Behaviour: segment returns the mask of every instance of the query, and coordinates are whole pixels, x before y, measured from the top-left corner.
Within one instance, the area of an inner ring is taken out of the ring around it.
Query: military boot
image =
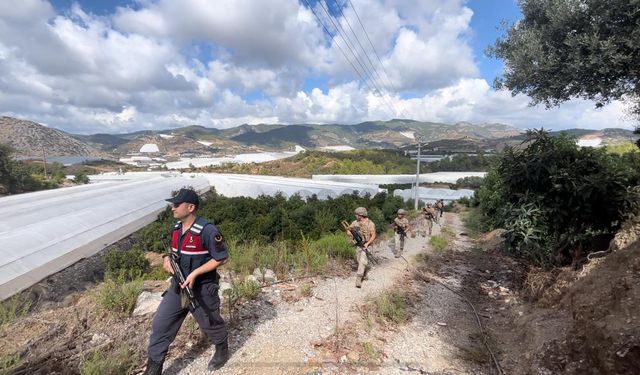
[[[361,288],[362,282],[362,280],[364,276],[362,275],[357,274],[356,277],[356,282],[355,286],[358,288]]]
[[[143,375],[161,375],[162,371],[163,363],[163,361],[159,362],[155,362],[150,358],[148,358],[148,363],[147,361],[146,369]]]
[[[215,345],[215,352],[208,365],[208,369],[212,371],[216,370],[222,367],[229,359],[228,340],[225,340],[223,343]]]

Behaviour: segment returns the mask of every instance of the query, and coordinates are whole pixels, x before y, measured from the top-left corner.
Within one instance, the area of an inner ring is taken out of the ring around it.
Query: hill
[[[6,144],[12,147],[15,151],[15,155],[19,157],[42,157],[44,149],[47,155],[56,156],[86,156],[110,159],[110,155],[87,143],[77,139],[71,135],[60,130],[46,127],[31,121],[17,119],[4,116],[0,118],[0,143]]]

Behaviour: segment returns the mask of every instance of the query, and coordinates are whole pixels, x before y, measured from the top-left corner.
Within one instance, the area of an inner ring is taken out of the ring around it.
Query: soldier
[[[443,215],[444,204],[443,199],[441,199],[436,202],[435,206],[437,210],[438,212],[439,210],[439,214],[436,218],[436,222],[440,216],[440,219]]]
[[[220,315],[219,282],[217,268],[225,262],[229,255],[222,235],[216,227],[195,214],[200,203],[196,191],[182,188],[176,196],[166,200],[173,205],[172,210],[174,218],[179,220],[175,225],[172,232],[171,253],[179,256],[179,267],[186,278],[182,286],[173,277],[171,285],[165,292],[154,317],[148,350],[148,360],[145,375],[160,375],[165,357],[170,345],[175,338],[186,316],[190,312],[200,327],[207,335],[211,343],[215,345],[215,353],[208,365],[209,370],[215,370],[223,366],[229,358],[227,329],[224,321]],[[182,289],[191,287],[196,300],[193,305],[186,306],[183,301]],[[167,255],[164,259],[164,268],[170,273],[174,273]]]
[[[366,208],[362,207],[355,208],[356,219],[346,228],[347,235],[353,239],[353,235],[350,230],[356,231],[359,234],[363,241],[362,246],[357,246],[356,255],[358,266],[356,277],[356,287],[360,289],[363,278],[368,271],[368,260],[367,256],[368,248],[375,239],[376,237],[376,233],[375,224],[368,218],[368,214]]]
[[[403,209],[399,209],[397,212],[397,216],[394,220],[393,224],[395,232],[395,257],[397,258],[401,257],[403,252],[405,240],[408,232],[411,232],[413,237],[414,236],[410,225],[408,219],[405,217],[407,212]]]
[[[437,217],[437,214],[431,203],[426,203],[428,204],[424,207],[422,209],[425,220],[425,223],[428,230],[428,234],[430,237],[432,233],[433,221],[435,221]]]

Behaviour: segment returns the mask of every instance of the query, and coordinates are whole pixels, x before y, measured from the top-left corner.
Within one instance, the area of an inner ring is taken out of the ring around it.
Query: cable
[[[357,19],[376,57],[379,62],[383,72],[389,88],[393,87],[393,83],[390,79],[385,67],[381,60],[381,59],[366,30],[357,12],[355,7],[351,1],[352,0],[347,0]],[[408,117],[405,112],[403,108],[401,111],[403,116]]]
[[[379,83],[383,83],[377,86],[384,88],[384,83],[381,76],[377,69],[369,57],[369,55],[363,46],[354,30],[353,29],[348,19],[345,15],[342,9],[336,0],[334,0],[335,4],[350,30],[364,54],[371,67],[373,72],[377,77]],[[386,90],[382,90],[381,94],[385,100],[389,104],[393,107],[395,113],[397,114],[400,112],[394,104],[384,96]],[[363,30],[367,33],[363,26]]]
[[[364,77],[356,67],[353,62],[349,59],[347,55],[336,41],[336,45],[345,59],[352,67],[357,74],[365,85],[371,90],[371,88]],[[326,33],[334,40],[335,38],[327,28],[318,15],[314,9],[309,4],[308,0],[303,0],[307,6],[312,12]]]
[[[355,64],[348,58],[342,49],[338,46],[345,57],[356,71],[369,90],[375,94],[376,92],[381,93],[381,90],[378,88],[373,76],[367,66],[361,60],[355,51],[355,47],[343,31],[342,27],[337,24],[329,11],[322,0],[319,0],[318,3],[333,26],[339,36],[342,37],[346,47],[352,55],[356,62],[364,73],[364,77],[355,67]],[[313,8],[311,8],[308,1],[304,0],[305,2],[310,8],[329,36],[335,39],[335,36],[330,32],[325,24],[315,11]],[[388,103],[384,101],[385,97],[381,97],[381,103],[387,105],[393,117],[395,115],[395,111]],[[370,80],[366,80],[368,76]]]

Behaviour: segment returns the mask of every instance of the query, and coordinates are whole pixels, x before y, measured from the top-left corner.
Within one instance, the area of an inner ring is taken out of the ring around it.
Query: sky
[[[599,129],[610,127],[633,129],[636,124],[619,101],[597,110],[591,101],[573,100],[550,110],[542,106],[530,107],[528,97],[493,88],[493,80],[502,73],[503,62],[487,57],[484,50],[502,35],[501,22],[515,22],[521,17],[516,0],[79,0],[23,0],[0,6],[0,115],[22,118],[76,134],[123,133],[148,129],[165,129],[193,125],[227,128],[243,124],[278,123],[354,124],[365,121],[399,118],[436,122],[504,123],[524,129],[541,127],[554,130],[577,128]]]

